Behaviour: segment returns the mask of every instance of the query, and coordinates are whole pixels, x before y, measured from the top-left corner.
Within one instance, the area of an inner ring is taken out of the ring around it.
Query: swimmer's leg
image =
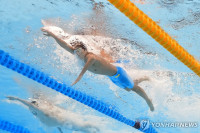
[[[131,89],[126,88],[126,90],[130,90],[129,91],[131,90],[135,92],[139,95],[145,100],[149,107],[151,111],[154,111],[154,107],[151,100],[149,98],[143,89],[136,84],[135,84],[133,88]]]

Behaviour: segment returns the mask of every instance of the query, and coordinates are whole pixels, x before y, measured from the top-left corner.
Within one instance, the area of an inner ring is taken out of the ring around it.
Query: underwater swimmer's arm
[[[57,36],[53,33],[48,30],[49,29],[41,28],[42,31],[48,33],[44,35],[51,36],[56,40],[56,41],[59,45],[72,54],[74,54],[74,48],[63,40],[63,39]]]
[[[84,67],[78,77],[75,81],[71,86],[72,86],[78,82],[78,80],[79,82],[85,72],[88,70],[89,66],[91,66],[94,62],[95,61],[93,57],[92,57],[88,58],[88,59]]]
[[[29,107],[30,106],[28,102],[24,100],[17,97],[9,96],[6,97],[10,100],[15,100],[20,102],[23,103],[23,104],[28,106]]]

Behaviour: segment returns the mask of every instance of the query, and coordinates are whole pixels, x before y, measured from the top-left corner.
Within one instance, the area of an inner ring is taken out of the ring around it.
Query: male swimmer
[[[72,54],[77,54],[80,59],[84,60],[85,64],[85,65],[82,70],[78,77],[72,85],[76,84],[82,77],[87,70],[88,70],[96,74],[106,75],[110,78],[112,82],[121,88],[125,89],[127,91],[133,91],[135,92],[143,98],[144,98],[149,107],[151,111],[154,111],[154,107],[151,100],[148,97],[142,88],[138,86],[139,83],[143,81],[148,80],[148,78],[143,78],[136,80],[133,81],[128,75],[124,69],[120,67],[112,65],[109,61],[91,52],[88,52],[87,49],[84,44],[81,40],[76,41],[71,45],[64,41],[64,38],[60,37],[59,35],[55,34],[47,27],[44,27],[40,29],[44,32],[45,32],[45,35],[53,37],[57,42],[59,45]]]

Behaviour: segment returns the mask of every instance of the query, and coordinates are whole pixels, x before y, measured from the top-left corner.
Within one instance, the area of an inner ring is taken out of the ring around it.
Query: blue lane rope
[[[30,66],[20,62],[19,61],[14,59],[7,53],[1,50],[0,51],[0,63],[1,65],[13,70],[33,80],[57,91],[63,94],[92,108],[108,116],[128,125],[133,127],[134,126],[136,122],[127,118],[120,114],[116,111],[111,108],[106,104],[96,99],[70,87],[63,83],[60,83],[54,79],[47,75],[31,67]],[[155,129],[153,129],[150,125],[149,127],[145,127],[145,133],[156,133]],[[142,129],[138,129],[141,130],[142,132]]]
[[[30,131],[28,129],[24,128],[21,126],[14,124],[13,124],[9,122],[4,120],[0,120],[0,130],[4,130],[12,133],[30,133]]]

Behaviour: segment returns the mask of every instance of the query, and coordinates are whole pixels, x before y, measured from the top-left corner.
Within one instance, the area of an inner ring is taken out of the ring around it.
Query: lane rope
[[[166,49],[179,60],[183,63],[195,73],[200,77],[200,63],[190,54],[180,45],[179,46],[178,42],[174,39],[159,26],[158,24],[145,14],[145,13],[135,6],[136,5],[129,0],[107,0],[112,4],[125,15],[132,21],[142,29],[148,34],[161,45]]]
[[[31,132],[27,129],[19,125],[14,124],[10,122],[4,120],[0,120],[0,129],[6,131],[13,133],[29,133]]]

